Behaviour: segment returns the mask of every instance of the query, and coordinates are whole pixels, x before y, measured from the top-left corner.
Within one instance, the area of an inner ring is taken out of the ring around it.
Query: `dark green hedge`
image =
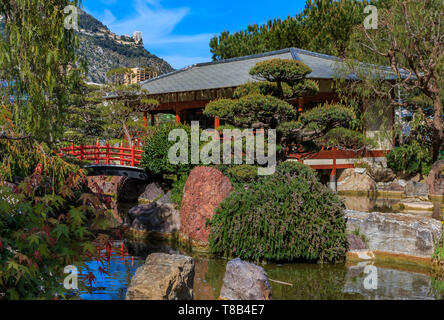
[[[189,173],[193,166],[189,164],[178,164],[176,165],[169,162],[168,155],[169,150],[176,142],[167,141],[170,132],[175,129],[184,129],[188,134],[188,149],[189,153],[188,157],[189,161],[191,158],[190,154],[191,150],[191,140],[190,136],[191,128],[187,125],[180,125],[171,123],[167,123],[155,128],[151,135],[145,140],[144,152],[141,163],[141,166],[148,172],[156,174],[173,174],[178,176]]]
[[[279,165],[276,173],[271,176],[259,177],[252,183],[237,189],[226,199],[222,202],[216,214],[209,223],[211,229],[210,246],[213,253],[228,256],[233,256],[252,261],[268,260],[289,261],[301,260],[312,262],[331,262],[342,261],[346,252],[346,222],[344,216],[344,205],[336,195],[318,181],[313,170],[306,166],[293,162],[287,162]]]

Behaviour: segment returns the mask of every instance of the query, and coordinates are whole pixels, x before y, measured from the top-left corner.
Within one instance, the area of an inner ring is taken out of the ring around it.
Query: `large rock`
[[[428,187],[426,184],[414,181],[408,181],[405,187],[405,195],[409,197],[424,197],[428,196]]]
[[[369,193],[376,192],[377,188],[376,182],[369,176],[367,174],[365,170],[361,170],[357,169],[345,169],[339,177],[337,183],[337,188],[338,192],[348,192]]]
[[[124,177],[119,183],[117,189],[117,194],[119,202],[137,202],[140,196],[144,192],[148,182],[142,180]]]
[[[139,267],[131,280],[131,283],[127,291],[126,300],[193,300],[194,260],[190,257],[176,254],[172,255],[160,253],[155,253],[148,256],[143,266]]]
[[[147,185],[144,191],[140,196],[139,198],[143,200],[145,200],[153,202],[157,201],[162,198],[168,193],[169,189],[169,188],[165,183],[159,182],[152,182]]]
[[[369,213],[356,211],[346,210],[347,226],[348,234],[357,231],[366,238],[369,250],[398,255],[403,255],[421,258],[430,259],[434,252],[436,242],[441,238],[442,228],[440,221],[428,217],[406,214],[384,213]]]
[[[117,190],[120,183],[123,178],[124,177],[119,177],[97,176],[88,176],[87,178],[88,186],[92,192],[102,194],[100,193],[111,194],[117,194]]]
[[[444,174],[443,176],[444,161],[442,160],[443,161],[438,161],[434,164],[428,177],[427,182],[429,193],[430,195],[437,196],[444,196]]]
[[[180,231],[180,216],[172,204],[167,204],[151,203],[149,204],[145,204],[139,205],[131,209],[128,213],[130,220],[130,228],[134,231],[146,233],[168,233],[173,234]]]
[[[264,269],[254,264],[242,261],[240,258],[227,262],[226,271],[224,276],[222,290],[221,288],[220,298],[224,300],[271,300],[271,289],[267,275]]]
[[[208,244],[209,230],[206,226],[207,219],[211,219],[220,203],[234,190],[228,178],[224,176],[221,172],[214,168],[208,167],[196,167],[190,174],[185,186],[180,213],[181,217],[181,228],[180,232],[182,237],[186,240],[190,240],[195,244],[203,245]]]
[[[368,173],[371,178],[376,182],[381,182],[386,183],[391,182],[396,179],[396,174],[390,168],[378,167],[373,166],[369,169]]]

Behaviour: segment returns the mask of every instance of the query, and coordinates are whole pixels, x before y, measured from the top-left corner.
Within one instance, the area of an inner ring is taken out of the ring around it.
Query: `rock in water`
[[[193,242],[204,245],[208,243],[209,229],[205,226],[207,219],[211,219],[220,203],[234,190],[229,179],[218,170],[210,167],[196,167],[190,174],[185,186],[180,213],[181,217],[181,228],[180,232],[182,237]]]
[[[194,260],[190,257],[176,254],[172,255],[160,253],[155,253],[148,256],[143,266],[138,268],[127,291],[126,300],[193,300],[194,265]]]
[[[409,181],[406,186],[405,189],[405,195],[409,197],[424,197],[428,196],[428,187],[426,184],[418,182],[413,181]]]
[[[427,183],[429,190],[430,195],[444,197],[444,176],[443,171],[444,165],[444,161],[437,161],[433,166],[427,180]]]
[[[180,216],[172,204],[166,204],[152,203],[150,204],[145,204],[139,205],[131,209],[128,213],[131,223],[131,229],[144,232],[171,233],[175,233],[179,231],[180,227]]]
[[[350,233],[357,231],[366,238],[368,247],[372,251],[398,255],[402,255],[427,259],[431,259],[435,250],[435,244],[441,239],[442,231],[441,222],[432,218],[424,217],[408,214],[382,213],[375,212],[370,213],[346,210],[347,230]]]
[[[227,264],[220,295],[220,299],[227,300],[270,300],[272,299],[270,286],[267,275],[264,269],[254,264],[242,261],[242,260],[238,258],[230,261]]]

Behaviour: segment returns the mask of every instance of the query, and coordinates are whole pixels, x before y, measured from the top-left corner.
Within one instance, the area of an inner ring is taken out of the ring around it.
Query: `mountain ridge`
[[[174,71],[174,69],[164,60],[146,50],[142,41],[138,41],[126,35],[119,36],[109,30],[109,28],[92,16],[84,11],[80,9],[79,20],[79,29],[78,33],[79,39],[79,55],[87,60],[88,64],[87,82],[106,83],[106,73],[113,68],[126,67],[132,68],[137,67],[150,67],[155,69],[159,75]]]

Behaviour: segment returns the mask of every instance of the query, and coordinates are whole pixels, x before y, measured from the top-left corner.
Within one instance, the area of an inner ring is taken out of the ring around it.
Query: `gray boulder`
[[[193,285],[195,269],[194,268],[194,262],[192,258],[187,256],[172,254],[155,253],[148,256],[143,266],[139,267],[131,280],[130,286],[127,291],[126,300],[193,300]]]
[[[132,230],[147,232],[170,233],[177,233],[180,229],[180,216],[172,204],[166,204],[152,203],[150,204],[145,204],[139,205],[131,209],[128,213],[130,220],[130,226]]]
[[[165,183],[159,182],[154,182],[147,185],[144,191],[140,196],[140,200],[141,199],[152,202],[157,201],[165,196],[168,192],[168,188]]]
[[[410,181],[406,184],[405,189],[405,195],[409,197],[424,197],[428,196],[429,188],[427,184],[414,181]]]
[[[254,264],[242,261],[242,260],[238,258],[230,261],[227,264],[220,295],[220,299],[225,300],[271,300],[271,289],[267,275],[264,269]]]
[[[376,212],[370,213],[356,211],[346,210],[347,228],[347,233],[352,233],[356,230],[366,238],[369,250],[382,252],[392,254],[398,254],[421,258],[430,259],[434,253],[435,245],[441,238],[442,230],[441,222],[429,217],[407,214],[385,213],[380,213]]]

